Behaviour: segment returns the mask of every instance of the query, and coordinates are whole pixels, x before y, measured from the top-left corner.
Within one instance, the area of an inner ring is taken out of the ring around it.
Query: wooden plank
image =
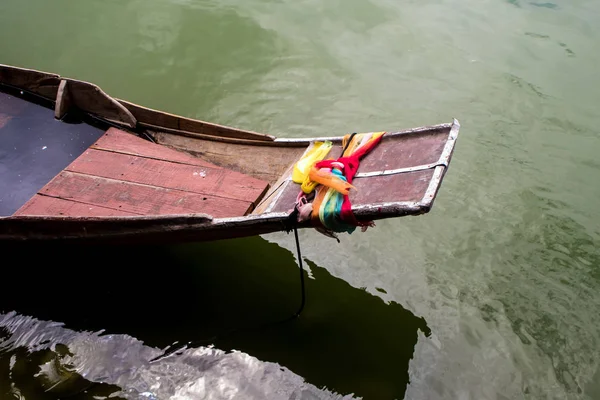
[[[56,98],[55,107],[55,118],[61,120],[68,111],[71,106],[72,102],[69,93],[67,82],[66,80],[61,80],[58,90]]]
[[[238,129],[198,120],[187,118],[172,114],[147,108],[139,105],[122,100],[118,100],[121,104],[129,110],[142,125],[167,128],[168,129],[186,131],[214,136],[220,136],[234,138],[255,140],[262,141],[273,141],[276,137],[246,130]]]
[[[137,125],[137,120],[123,105],[111,97],[96,85],[87,82],[70,79],[66,79],[70,99],[73,105],[86,112],[96,115],[109,121],[124,125],[134,129]]]
[[[64,171],[54,178],[50,183],[40,190],[40,194],[72,200],[87,204],[99,206],[135,214],[147,215],[205,213],[215,217],[223,217],[244,216],[253,206],[251,202],[193,193],[184,191],[151,186]]]
[[[29,69],[21,68],[0,64],[0,83],[13,86],[42,96],[43,97],[51,100],[55,100],[60,81],[60,77],[57,75]]]
[[[419,202],[422,198],[426,191],[433,175],[434,169],[428,170],[384,176],[380,176],[361,179],[358,179],[353,182],[357,190],[350,190],[350,200],[353,206],[397,202]],[[291,182],[283,191],[271,211],[274,212],[288,212],[293,210],[297,196],[301,190],[299,185]]]
[[[297,197],[301,190],[300,185],[288,180],[286,185],[280,188],[281,194],[277,197],[273,196],[274,205],[270,211],[273,212],[289,212],[293,211]]]
[[[380,143],[369,153],[362,159],[359,169],[361,173],[368,172],[411,167],[425,164],[434,163],[439,160],[445,145],[447,141],[449,129],[442,131],[416,134],[386,138],[385,135]]]
[[[115,128],[110,128],[91,148],[156,159],[179,163],[204,167],[219,168],[218,166],[202,159],[189,154],[147,141],[132,134]]]
[[[74,240],[83,243],[98,242],[119,244],[132,243],[155,244],[208,241],[258,235],[282,230],[285,215],[267,216],[219,220],[211,221],[205,214],[189,216],[181,216],[101,217],[22,216],[16,217],[0,218],[0,241],[47,240]]]
[[[428,187],[434,172],[433,169],[400,174],[357,179],[353,183],[357,189],[350,192],[350,199],[353,205],[390,202],[407,202],[411,201],[418,202],[422,199]]]
[[[172,189],[177,189],[195,193],[253,202],[262,197],[268,186],[266,182],[232,171],[221,168],[200,167],[105,151],[90,149],[83,154],[67,167],[67,171],[82,173],[102,177]]]
[[[60,216],[70,216],[74,217],[85,216],[118,216],[135,215],[132,213],[113,209],[94,205],[86,204],[70,200],[36,194],[25,204],[12,215],[37,215]]]
[[[248,145],[227,143],[168,134],[158,133],[154,135],[158,142],[175,148],[184,149],[217,165],[243,173],[268,182],[273,185],[287,169],[300,158],[308,145],[300,147],[279,147]]]
[[[287,171],[284,172],[281,176],[269,189],[265,195],[261,200],[255,207],[252,213],[255,214],[261,214],[267,212],[270,208],[271,204],[275,204],[278,200],[282,193],[286,190],[288,186],[295,185],[295,183],[291,181],[292,172],[293,172],[294,165],[290,165]],[[295,197],[294,202],[295,204]]]

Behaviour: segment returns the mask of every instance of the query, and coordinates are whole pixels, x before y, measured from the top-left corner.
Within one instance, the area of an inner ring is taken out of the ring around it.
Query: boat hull
[[[36,241],[57,240],[118,243],[204,241],[249,236],[315,226],[308,222],[299,223],[291,216],[300,187],[292,181],[293,165],[319,141],[332,142],[331,159],[342,155],[342,137],[296,138],[288,139],[206,122],[149,109],[112,97],[93,84],[33,70],[0,65],[0,132],[10,130],[25,141],[34,139],[23,123],[52,128],[51,140],[69,139],[67,132],[75,127],[100,133],[56,170],[41,169],[45,174],[34,191],[0,218],[0,241]],[[350,196],[352,211],[357,220],[365,222],[380,219],[424,214],[430,211],[449,166],[460,128],[457,120],[450,123],[387,132],[374,150],[362,159]],[[17,191],[8,187],[11,173],[18,174],[19,166],[0,176],[9,193]],[[37,133],[47,128],[33,128]]]

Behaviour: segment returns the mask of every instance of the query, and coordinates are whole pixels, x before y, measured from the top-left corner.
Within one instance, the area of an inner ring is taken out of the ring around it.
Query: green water
[[[317,387],[368,398],[449,399],[600,399],[600,160],[600,114],[596,111],[600,102],[600,3],[589,1],[534,2],[517,0],[474,1],[310,0],[187,0],[89,1],[3,0],[0,4],[0,63],[39,69],[94,82],[114,96],[162,110],[280,136],[307,137],[361,131],[392,130],[460,120],[462,128],[451,166],[430,215],[382,221],[371,231],[343,236],[340,245],[310,230],[300,233],[303,251],[311,269],[306,316],[297,323],[222,338],[214,344],[221,349],[238,349],[263,361],[277,362]],[[42,286],[49,273],[42,266],[24,276],[5,272],[2,310],[60,322],[75,330],[104,330],[127,334],[161,348],[177,340],[199,340],[231,326],[282,317],[293,312],[299,300],[294,259],[292,237],[282,233],[252,239],[158,249],[94,249],[110,265],[110,276],[97,269],[89,270],[70,260],[64,272],[54,266],[51,290]],[[46,249],[59,262],[81,255],[82,251]],[[85,316],[69,310],[76,303],[91,305]],[[150,271],[148,265],[161,260],[163,267]],[[0,365],[9,365],[10,356],[0,356]],[[0,391],[11,382],[0,377]],[[3,272],[17,267],[4,261]],[[48,295],[57,308],[47,307]],[[145,263],[134,261],[143,252]]]

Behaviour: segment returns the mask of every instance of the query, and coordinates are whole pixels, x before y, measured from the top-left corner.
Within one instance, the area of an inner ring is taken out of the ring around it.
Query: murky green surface
[[[24,352],[49,328],[40,321],[18,332],[13,324],[28,317],[4,316],[5,335],[0,334],[0,398],[14,396],[15,388],[35,387],[25,398],[56,398],[35,373],[48,357],[71,357],[70,365],[95,384],[87,394],[122,389],[126,395],[201,397],[228,381],[241,398],[260,398],[266,382],[280,382],[271,398],[308,398],[333,392],[370,398],[466,399],[600,399],[600,163],[596,157],[600,150],[600,79],[600,4],[590,1],[553,2],[507,1],[329,1],[199,0],[79,1],[0,1],[0,63],[45,70],[96,83],[112,95],[158,109],[281,136],[311,136],[406,128],[460,119],[462,127],[452,164],[431,214],[382,222],[369,232],[343,236],[340,245],[312,231],[301,232],[303,255],[311,261],[307,306],[301,319],[292,323],[255,327],[291,315],[299,303],[297,271],[294,262],[292,238],[284,233],[235,241],[161,248],[75,249],[3,249],[41,261],[36,267],[2,258],[2,311],[65,324],[44,346],[55,349],[47,354]],[[151,368],[148,360],[173,341],[193,341],[197,350],[230,329],[239,329],[215,340],[216,349],[237,349],[253,357],[253,366],[276,362],[288,369],[284,378],[253,380],[243,367],[219,370],[222,383],[209,385],[210,363],[191,363],[187,352]],[[92,351],[108,341],[136,344],[106,349],[102,358]],[[56,343],[64,343],[75,356],[62,356]],[[218,398],[236,398],[223,388]],[[82,332],[106,329],[103,335]],[[105,263],[93,267],[90,259]]]

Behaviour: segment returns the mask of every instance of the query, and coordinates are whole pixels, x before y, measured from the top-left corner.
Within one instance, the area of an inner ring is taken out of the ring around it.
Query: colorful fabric
[[[355,187],[348,183],[345,177],[340,171],[343,167],[343,164],[341,167],[333,162],[330,167],[321,167],[313,166],[309,174],[310,181],[319,184],[332,188],[345,195],[349,194],[349,190]],[[306,191],[303,186],[304,193],[311,193]],[[317,164],[322,163],[320,162],[316,163]]]
[[[374,225],[372,221],[364,222],[358,221],[353,214],[349,194],[350,189],[356,189],[352,185],[352,181],[358,171],[360,160],[380,142],[385,132],[346,135],[342,143],[344,150],[341,158],[314,162],[302,182],[302,192],[307,193],[316,192],[312,205],[312,211],[311,222],[318,227],[322,227],[335,232],[345,232],[352,233],[358,225],[365,228]],[[305,163],[302,171],[306,171]]]
[[[294,166],[292,174],[292,179],[295,183],[304,184],[314,164],[319,161],[324,159],[332,148],[332,142],[328,141],[323,142],[315,142],[313,146]]]

